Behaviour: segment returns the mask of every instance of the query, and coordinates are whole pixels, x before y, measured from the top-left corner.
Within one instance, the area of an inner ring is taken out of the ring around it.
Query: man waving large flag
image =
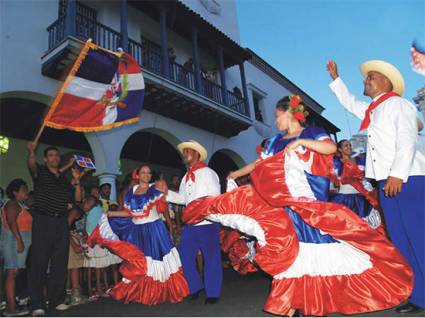
[[[145,87],[141,69],[136,61],[129,54],[111,52],[97,46],[89,40],[84,46],[65,81],[55,98],[44,120],[44,125],[59,129],[68,129],[83,132],[87,132],[105,130],[138,121],[143,102],[144,92]]]

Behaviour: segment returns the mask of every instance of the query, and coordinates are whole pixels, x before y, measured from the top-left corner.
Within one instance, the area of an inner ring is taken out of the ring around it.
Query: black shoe
[[[206,298],[205,303],[206,304],[216,304],[219,300],[219,298],[215,297],[208,297],[210,298]]]
[[[194,293],[189,295],[189,299],[187,300],[191,301],[194,301],[198,299],[200,294],[202,290],[202,289]]]
[[[421,310],[422,310],[422,308],[410,302],[407,303],[396,308],[395,311],[402,314],[412,313],[417,312]]]
[[[294,314],[293,317],[303,317],[302,312],[298,309],[297,309]]]

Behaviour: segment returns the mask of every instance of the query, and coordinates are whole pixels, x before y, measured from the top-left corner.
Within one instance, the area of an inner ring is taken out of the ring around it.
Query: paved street
[[[257,273],[246,276],[241,276],[228,268],[224,274],[223,294],[221,299],[217,304],[211,305],[204,305],[204,294],[196,302],[184,302],[177,304],[164,304],[156,306],[148,306],[137,304],[124,305],[123,303],[113,301],[112,299],[104,299],[91,303],[72,308],[64,312],[55,312],[54,314],[58,316],[216,316],[249,316],[253,317],[264,316],[274,316],[263,311],[262,310],[270,285],[270,279],[262,273]],[[383,317],[400,316],[393,310],[392,310],[359,315],[357,316]],[[423,317],[425,312],[423,311],[413,315],[419,317]],[[337,314],[333,314],[329,316],[342,316]]]

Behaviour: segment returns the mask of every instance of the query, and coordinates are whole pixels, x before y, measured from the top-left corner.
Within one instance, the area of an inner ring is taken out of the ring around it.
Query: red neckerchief
[[[362,122],[360,127],[360,131],[361,131],[368,128],[370,123],[370,113],[378,106],[383,102],[389,98],[395,96],[401,96],[394,92],[388,92],[386,93],[380,97],[375,101],[371,103],[366,111],[365,116]]]
[[[188,169],[186,174],[185,181],[186,182],[188,182],[190,178],[193,182],[195,182],[195,176],[194,171],[208,166],[206,164],[202,162],[198,162],[193,166]]]

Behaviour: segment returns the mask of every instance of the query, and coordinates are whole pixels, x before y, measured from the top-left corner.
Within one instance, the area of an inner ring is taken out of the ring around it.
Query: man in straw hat
[[[362,120],[360,130],[367,130],[367,138],[366,177],[377,180],[379,189],[380,201],[385,217],[388,232],[392,241],[407,260],[414,271],[414,288],[408,303],[395,309],[400,313],[412,313],[425,307],[424,287],[425,283],[424,251],[425,183],[425,153],[416,147],[418,136],[418,123],[415,107],[408,101],[401,97],[404,90],[404,80],[397,68],[386,62],[378,60],[364,62],[360,67],[361,72],[365,78],[364,83],[364,94],[372,99],[372,104],[358,101],[350,93],[338,74],[335,62],[330,60],[327,64],[327,68],[333,80],[330,87],[345,108]]]
[[[179,248],[184,274],[188,282],[191,294],[190,299],[194,300],[198,298],[200,292],[205,289],[206,298],[205,304],[213,304],[217,302],[221,294],[222,274],[221,251],[219,237],[219,224],[213,223],[205,220],[194,225],[186,224],[183,229]],[[189,166],[188,170],[180,183],[179,192],[169,190],[166,198],[168,202],[185,205],[189,204],[192,201],[203,197],[216,195],[220,195],[220,186],[219,179],[216,173],[203,162],[207,157],[207,150],[196,141],[191,140],[179,144],[178,149],[182,153],[184,162]],[[204,283],[202,280],[196,268],[196,257],[199,250],[202,252],[204,260]]]

